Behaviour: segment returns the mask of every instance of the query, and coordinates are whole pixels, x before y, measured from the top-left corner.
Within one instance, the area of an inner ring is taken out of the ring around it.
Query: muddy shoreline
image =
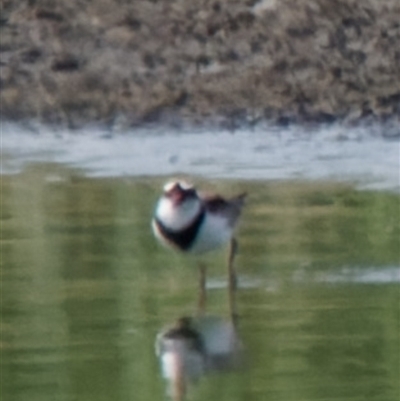
[[[396,0],[252,0],[245,1],[223,0],[188,2],[177,0],[127,1],[104,0],[97,2],[31,0],[16,2],[4,0],[0,24],[1,46],[1,119],[10,121],[33,120],[43,123],[75,127],[96,123],[127,128],[143,124],[192,125],[216,124],[227,127],[268,121],[275,124],[383,121],[400,122],[400,2]]]

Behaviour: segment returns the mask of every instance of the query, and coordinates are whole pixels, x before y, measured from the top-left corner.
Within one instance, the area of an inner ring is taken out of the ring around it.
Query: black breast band
[[[199,229],[205,217],[205,210],[202,210],[200,214],[196,218],[189,226],[179,231],[175,231],[168,228],[155,216],[155,221],[158,228],[163,236],[183,251],[190,250],[188,249],[192,246]]]

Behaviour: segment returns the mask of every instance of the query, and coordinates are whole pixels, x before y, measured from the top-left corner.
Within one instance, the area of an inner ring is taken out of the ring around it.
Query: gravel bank
[[[202,124],[209,122],[233,127],[244,122],[251,124],[266,120],[277,124],[344,121],[349,123],[369,120],[400,120],[400,0],[394,0],[199,0],[195,2],[179,0],[103,0],[83,2],[79,0],[33,0],[21,1],[3,0],[2,17],[0,21],[1,47],[1,117],[8,120],[35,119],[41,122],[77,127],[88,123],[117,124],[127,127],[148,123],[179,124],[183,123]]]

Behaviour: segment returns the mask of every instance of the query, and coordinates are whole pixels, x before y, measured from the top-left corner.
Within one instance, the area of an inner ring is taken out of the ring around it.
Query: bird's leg
[[[170,396],[171,396],[173,401],[183,401],[185,398],[186,390],[186,386],[183,368],[183,367],[180,362],[177,367],[176,377],[173,380],[171,384],[171,392]]]
[[[238,246],[236,239],[232,237],[230,244],[229,254],[228,261],[228,297],[230,317],[234,325],[236,325],[237,314],[235,302],[235,294],[237,287],[237,279],[235,270],[234,266],[234,262],[235,256],[237,252]]]
[[[202,314],[203,316],[205,312],[206,302],[206,267],[203,263],[199,263],[199,293],[197,307],[197,314],[201,316]]]

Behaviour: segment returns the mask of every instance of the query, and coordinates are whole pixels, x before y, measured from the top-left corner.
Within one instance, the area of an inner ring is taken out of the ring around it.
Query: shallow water
[[[280,180],[324,180],[353,183],[359,188],[400,191],[400,145],[398,127],[369,126],[350,129],[336,125],[310,130],[301,129],[297,127],[282,129],[268,127],[232,132],[202,130],[193,132],[149,131],[138,129],[130,132],[118,133],[96,129],[76,131],[54,130],[40,126],[33,130],[14,125],[3,124],[1,130],[2,152],[2,173],[6,174],[18,172],[27,164],[37,162],[52,162],[81,169],[86,175],[100,177],[149,176],[169,176],[183,173],[211,179]]]
[[[2,266],[2,399],[12,401],[83,400],[163,400],[165,390],[154,349],[155,337],[162,327],[183,314],[192,315],[196,311],[197,277],[195,261],[168,252],[156,244],[150,232],[149,221],[163,178],[94,178],[82,176],[82,171],[63,167],[58,164],[38,164],[23,168],[20,163],[20,172],[2,177],[1,242]],[[198,184],[230,195],[246,189],[250,195],[239,230],[240,251],[236,263],[240,278],[237,303],[239,313],[238,334],[243,344],[244,358],[242,367],[232,372],[205,376],[191,391],[191,400],[216,400],[349,401],[368,400],[397,401],[399,397],[399,301],[400,279],[399,242],[399,197],[397,193],[354,190],[350,185],[335,182],[208,180],[198,179]],[[227,317],[227,303],[224,255],[222,251],[207,258],[209,268],[207,312],[212,315]]]

